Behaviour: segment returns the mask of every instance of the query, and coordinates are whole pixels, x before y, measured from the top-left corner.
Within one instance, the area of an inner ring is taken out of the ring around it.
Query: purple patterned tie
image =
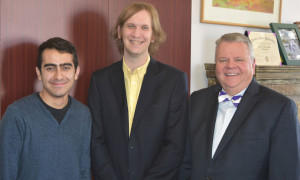
[[[222,102],[231,101],[235,107],[237,107],[241,100],[241,97],[243,96],[239,95],[238,95],[231,97],[222,89],[219,94],[218,101],[219,99],[219,103]]]

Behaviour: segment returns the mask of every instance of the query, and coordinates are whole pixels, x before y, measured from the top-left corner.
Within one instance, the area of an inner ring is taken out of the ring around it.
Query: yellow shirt
[[[134,72],[132,72],[130,68],[127,66],[123,56],[123,69],[124,77],[126,92],[127,101],[129,120],[129,134],[130,136],[132,124],[136,107],[138,99],[142,84],[144,76],[146,73],[148,65],[150,61],[150,56],[148,56],[147,62],[142,66],[134,70]]]

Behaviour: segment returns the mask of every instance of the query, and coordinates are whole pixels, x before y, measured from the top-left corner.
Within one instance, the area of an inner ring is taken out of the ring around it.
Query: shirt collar
[[[132,72],[132,71],[127,65],[125,61],[124,55],[123,58],[123,71],[125,75],[130,75],[134,73],[137,73],[139,76],[139,78],[145,77],[143,76],[146,74],[147,68],[149,64],[150,60],[150,56],[148,54],[148,57],[146,63],[140,67],[134,70],[134,72]]]
[[[234,95],[235,96],[239,96],[237,95],[242,96],[243,96],[248,87],[247,87],[240,92]],[[223,88],[222,89],[223,91],[227,93]],[[227,95],[231,97],[233,96]]]

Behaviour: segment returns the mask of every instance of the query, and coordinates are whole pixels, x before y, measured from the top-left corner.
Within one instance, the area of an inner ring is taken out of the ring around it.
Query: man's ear
[[[121,39],[122,39],[122,30],[119,24],[118,29],[118,38]]]
[[[75,80],[77,80],[79,76],[80,72],[80,66],[77,66],[77,68],[75,74]]]
[[[256,61],[254,57],[252,64],[253,74],[254,76],[255,72],[255,65],[256,67],[255,62]]]
[[[149,42],[154,43],[155,39],[155,36],[152,35],[151,40],[151,41]]]
[[[38,67],[35,67],[36,73],[39,80],[41,80],[41,73]]]

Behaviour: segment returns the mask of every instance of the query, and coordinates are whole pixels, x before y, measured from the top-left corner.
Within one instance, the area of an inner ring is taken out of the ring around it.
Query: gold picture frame
[[[200,22],[204,23],[219,24],[225,25],[242,26],[247,27],[266,28],[270,28],[269,23],[281,23],[281,8],[282,0],[271,0],[272,4],[273,2],[272,12],[264,12],[257,10],[258,11],[248,10],[244,10],[237,5],[235,10],[235,6],[230,8],[226,7],[218,6],[214,5],[217,1],[226,2],[219,0],[201,0],[201,13]],[[232,0],[228,0],[227,3]],[[236,1],[231,1],[234,2]]]

